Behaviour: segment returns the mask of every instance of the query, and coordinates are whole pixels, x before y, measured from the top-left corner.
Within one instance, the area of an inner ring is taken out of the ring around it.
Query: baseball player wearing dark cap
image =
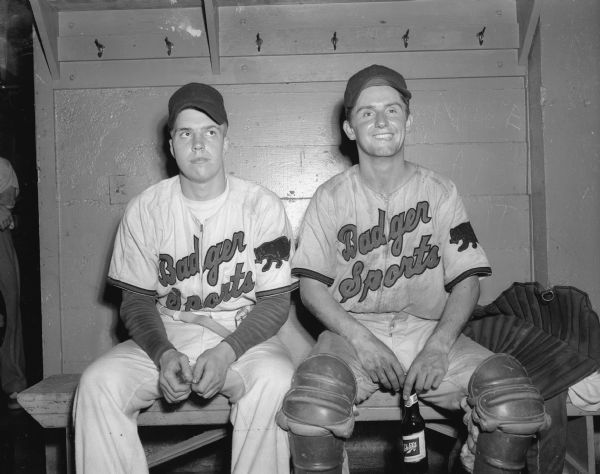
[[[276,334],[289,315],[290,293],[296,285],[290,274],[292,232],[281,201],[264,187],[225,174],[224,155],[228,146],[228,119],[221,94],[210,85],[191,83],[179,88],[169,99],[168,116],[171,152],[177,163],[180,174],[155,184],[129,202],[118,230],[108,275],[109,282],[122,290],[121,316],[132,339],[118,345],[90,365],[82,375],[74,404],[76,464],[78,473],[148,473],[144,450],[137,434],[136,418],[139,412],[162,396],[170,403],[182,402],[193,392],[206,399],[222,392],[232,403],[230,419],[233,425],[231,471],[239,474],[289,473],[288,435],[274,423],[275,414],[290,383],[294,365]]]
[[[332,178],[317,189],[307,209],[298,237],[298,246],[292,261],[292,274],[300,278],[300,293],[305,306],[326,326],[305,364],[299,365],[277,422],[291,433],[293,463],[306,462],[293,454],[297,451],[309,455],[303,444],[308,436],[323,436],[328,432],[331,450],[336,451],[337,467],[328,472],[341,472],[341,446],[337,439],[350,436],[353,424],[352,402],[359,404],[379,389],[401,392],[406,401],[414,389],[422,400],[441,408],[460,410],[472,373],[491,353],[461,333],[479,297],[479,278],[491,275],[490,265],[474,232],[457,189],[449,179],[405,159],[405,141],[414,121],[409,108],[411,94],[402,75],[386,66],[373,65],[358,72],[349,79],[344,96],[346,118],[342,127],[350,140],[356,141],[360,163]],[[325,374],[330,366],[334,375],[328,384],[313,382],[319,378],[304,374],[317,364]],[[353,387],[346,373],[349,368],[357,384]]]

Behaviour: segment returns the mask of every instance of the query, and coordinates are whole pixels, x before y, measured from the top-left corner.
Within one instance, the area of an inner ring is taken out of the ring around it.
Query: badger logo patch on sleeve
[[[258,247],[254,249],[255,257],[255,263],[260,263],[264,260],[266,260],[266,264],[262,267],[262,271],[265,272],[269,270],[274,261],[276,268],[280,268],[284,260],[288,262],[290,255],[291,242],[286,236],[282,236],[272,241],[263,243]]]
[[[478,241],[475,234],[473,229],[469,221],[462,223],[455,227],[450,230],[450,244],[460,244],[457,251],[461,252],[467,249],[471,244],[474,249],[477,248]]]

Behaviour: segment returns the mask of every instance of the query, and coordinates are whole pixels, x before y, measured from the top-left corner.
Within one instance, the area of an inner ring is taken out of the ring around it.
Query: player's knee
[[[341,359],[329,354],[317,354],[309,357],[299,365],[294,375],[290,390],[286,395],[276,419],[279,426],[289,432],[290,448],[294,471],[303,473],[316,472],[341,473],[344,459],[344,438],[349,437],[353,431],[354,421],[353,409],[356,393],[356,382],[350,367]]]
[[[96,399],[117,390],[121,384],[118,376],[118,372],[111,362],[101,358],[94,362],[84,370],[80,379],[78,389],[78,398],[87,397]]]
[[[486,472],[486,466],[494,466],[515,472],[525,466],[526,452],[534,434],[548,425],[550,419],[546,414],[542,396],[532,383],[525,370],[515,358],[506,354],[495,354],[483,362],[472,375],[468,389],[469,395],[467,401],[472,410],[470,414],[472,422],[479,427],[475,460],[475,472]]]
[[[354,424],[353,410],[356,393],[356,383],[353,373],[345,362],[331,354],[318,354],[309,357],[299,365],[293,377],[290,390],[286,395],[277,419],[278,424],[283,428],[300,435],[311,436],[328,431],[339,437],[348,437],[352,432]]]
[[[281,400],[289,389],[294,371],[292,363],[289,359],[274,358],[270,363],[262,367],[258,375],[258,382],[266,393],[269,393],[269,397],[277,398]]]

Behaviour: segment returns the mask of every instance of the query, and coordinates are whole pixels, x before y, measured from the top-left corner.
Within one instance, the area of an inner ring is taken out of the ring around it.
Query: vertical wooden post
[[[48,4],[45,0],[30,0],[32,11],[34,15],[39,38],[50,74],[53,79],[58,79],[60,74],[58,59],[58,38],[59,34],[58,27],[58,13],[56,9]]]
[[[540,16],[541,0],[519,0],[517,3],[517,18],[519,26],[519,46],[518,63],[523,66],[527,63],[528,58],[531,48],[534,35]]]
[[[43,360],[44,376],[62,373],[62,336],[60,282],[60,236],[59,195],[57,183],[54,114],[55,114],[53,81],[43,55],[39,38],[34,34],[34,78],[36,113],[36,154],[39,180],[38,201],[40,221],[40,245],[41,304],[43,325]]]
[[[207,35],[212,72],[214,74],[220,74],[220,59],[219,36],[219,20],[218,7],[213,0],[204,0],[203,4],[204,6],[204,11]]]

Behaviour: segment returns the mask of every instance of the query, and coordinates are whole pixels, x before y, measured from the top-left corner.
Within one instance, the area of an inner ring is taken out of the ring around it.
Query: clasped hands
[[[448,356],[447,352],[431,343],[427,343],[417,355],[407,373],[404,369],[393,351],[373,335],[370,331],[366,330],[355,336],[351,342],[355,349],[359,360],[373,382],[380,385],[386,389],[395,392],[402,390],[403,399],[407,400],[413,388],[419,393],[437,389],[441,383],[448,369]]]
[[[190,365],[188,357],[175,349],[169,349],[162,354],[159,363],[159,384],[167,403],[178,403],[188,398],[192,391],[196,392],[199,396],[208,399],[220,392],[224,384],[228,368],[235,359],[235,353],[229,344],[222,342],[216,346],[203,352],[197,359],[194,367]]]
[[[7,229],[14,229],[14,220],[11,210],[5,206],[0,205],[0,231],[3,231]]]

